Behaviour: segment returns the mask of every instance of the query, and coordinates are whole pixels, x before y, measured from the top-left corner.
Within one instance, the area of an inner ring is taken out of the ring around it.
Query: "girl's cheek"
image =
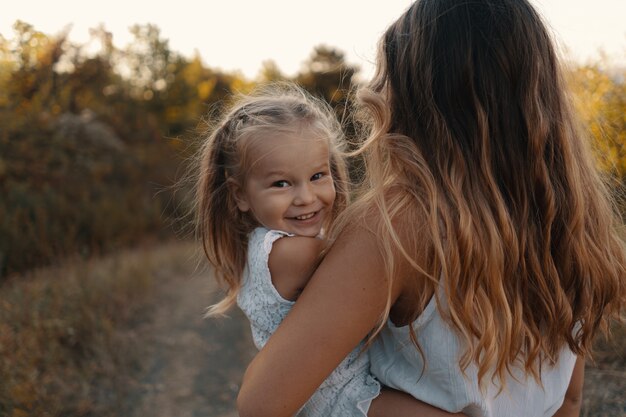
[[[331,188],[331,192],[329,192],[329,201],[331,205],[333,204],[336,198],[336,189],[334,183],[334,181]]]

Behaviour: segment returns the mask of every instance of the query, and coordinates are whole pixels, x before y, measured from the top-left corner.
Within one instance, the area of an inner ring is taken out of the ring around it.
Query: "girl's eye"
[[[311,177],[312,182],[320,179],[324,177],[325,175],[325,173],[323,172],[319,172],[315,174]]]
[[[272,187],[283,188],[289,186],[289,183],[285,180],[279,180],[281,181],[276,181],[272,183]]]

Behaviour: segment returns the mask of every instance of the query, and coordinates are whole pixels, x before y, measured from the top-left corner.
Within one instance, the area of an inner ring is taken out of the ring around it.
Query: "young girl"
[[[334,223],[339,234],[290,313],[249,366],[237,400],[241,417],[287,417],[301,406],[329,372],[362,338],[372,335],[370,354],[373,372],[380,382],[448,411],[461,411],[475,417],[562,416],[579,414],[584,364],[595,336],[622,312],[626,295],[624,244],[615,232],[619,222],[571,111],[550,37],[537,13],[526,0],[418,0],[382,36],[377,75],[360,96],[371,122],[369,136],[362,146],[368,171],[363,193]],[[279,397],[267,396],[275,390],[284,394]]]
[[[227,286],[227,297],[210,309],[209,315],[216,315],[224,312],[236,302],[250,320],[255,345],[261,349],[292,307],[316,266],[324,244],[322,232],[330,227],[338,212],[346,207],[348,200],[345,164],[339,153],[341,128],[329,108],[295,87],[283,88],[274,91],[266,89],[255,95],[240,99],[223,118],[202,149],[201,170],[197,192],[198,196],[199,230],[207,257],[215,269],[216,277]],[[299,411],[299,416],[366,416],[371,402],[380,393],[380,385],[369,373],[369,361],[360,344],[350,352]],[[384,401],[397,406],[410,403],[414,409],[407,415],[416,415],[414,410],[425,410],[424,416],[449,415],[411,399],[386,394]],[[271,395],[283,396],[279,390]],[[317,344],[323,346],[325,341],[319,340]]]

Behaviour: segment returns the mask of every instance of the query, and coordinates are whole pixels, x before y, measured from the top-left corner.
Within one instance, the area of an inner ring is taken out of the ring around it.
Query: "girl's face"
[[[304,133],[300,135],[284,133],[280,133],[275,136],[267,135],[254,139],[250,145],[248,159],[251,165],[243,187],[236,192],[237,207],[244,212],[250,212],[258,223],[270,229],[279,230],[297,235],[313,237],[317,236],[331,212],[335,196],[334,182],[331,175],[329,143],[327,139],[321,139]]]

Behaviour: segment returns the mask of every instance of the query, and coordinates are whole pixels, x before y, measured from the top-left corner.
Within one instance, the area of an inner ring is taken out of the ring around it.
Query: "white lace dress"
[[[237,299],[238,305],[250,321],[254,343],[258,349],[262,348],[293,306],[294,302],[284,299],[272,284],[268,263],[269,254],[275,241],[290,234],[258,227],[249,235],[247,262],[240,292]],[[349,354],[329,376],[296,415],[300,417],[318,416],[331,417],[366,417],[371,401],[380,394],[380,384],[369,372],[369,356],[367,352],[360,354],[361,344]],[[275,395],[282,395],[278,391]]]

